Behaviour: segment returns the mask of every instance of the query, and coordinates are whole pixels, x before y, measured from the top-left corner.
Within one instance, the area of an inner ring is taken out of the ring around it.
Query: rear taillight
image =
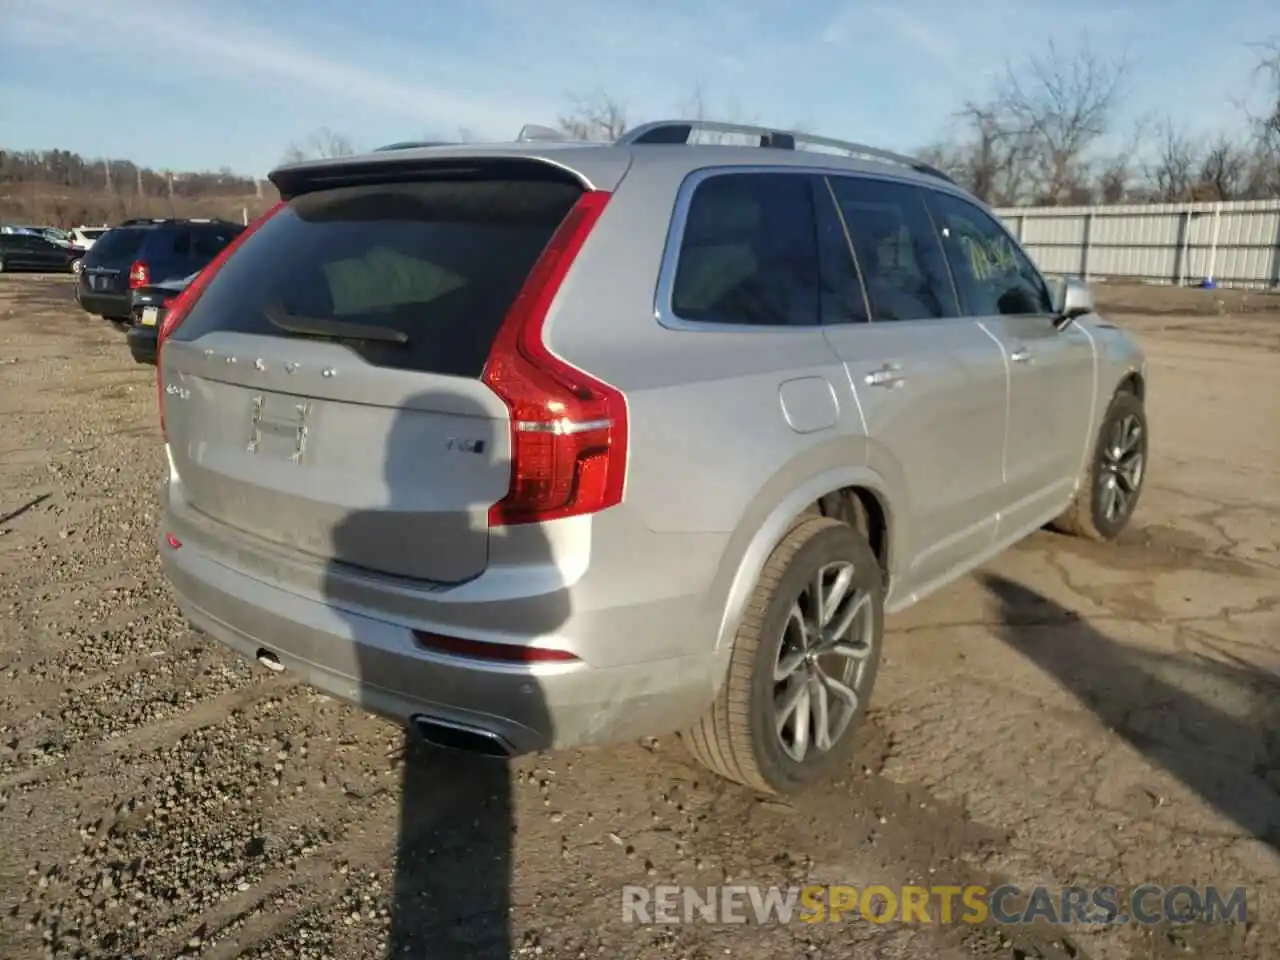
[[[235,251],[242,243],[285,205],[282,200],[251,223],[196,275],[195,279],[174,299],[165,301],[168,310],[157,333],[156,358],[157,384],[161,435],[167,440],[164,417],[164,386],[160,352],[164,342],[180,324],[216,274]]]
[[[508,495],[489,510],[490,527],[535,522],[597,512],[622,501],[627,447],[627,409],[622,393],[553,355],[543,341],[543,325],[552,302],[575,259],[610,199],[608,191],[584,192],[544,249],[500,327],[481,378],[509,407],[512,433],[512,476]]]
[[[150,280],[148,265],[142,261],[135,261],[131,266],[129,274],[129,285],[130,289],[135,289],[148,285]]]

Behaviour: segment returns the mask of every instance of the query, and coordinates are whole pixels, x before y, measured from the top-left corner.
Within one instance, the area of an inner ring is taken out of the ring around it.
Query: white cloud
[[[957,42],[953,33],[946,28],[937,29],[924,17],[894,7],[876,4],[867,8],[867,12],[871,14],[908,45],[928,55],[948,59],[957,52]]]
[[[217,21],[179,2],[154,5],[143,0],[96,0],[76,8],[74,22],[69,22],[63,5],[50,3],[4,4],[5,31],[10,42],[28,46],[55,47],[65,56],[98,54],[109,49],[117,57],[131,48],[144,51],[148,61],[175,63],[217,75],[229,82],[249,86],[264,82],[294,84],[302,91],[376,109],[383,113],[446,129],[462,126],[487,133],[517,129],[531,112],[509,98],[501,102],[466,96],[432,83],[414,83],[294,44],[283,38],[236,26],[230,15]]]

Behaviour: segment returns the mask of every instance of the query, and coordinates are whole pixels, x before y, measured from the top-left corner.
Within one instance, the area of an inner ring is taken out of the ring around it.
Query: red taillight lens
[[[481,378],[509,407],[512,431],[512,478],[508,495],[489,510],[490,527],[535,522],[596,512],[621,502],[626,468],[627,418],[625,398],[618,390],[590,376],[552,354],[543,341],[543,325],[551,305],[567,273],[609,201],[609,192],[593,191],[582,195],[544,249],[500,327]]]
[[[149,269],[146,263],[142,261],[135,261],[131,266],[129,274],[129,285],[130,289],[134,289],[145,286],[149,283]]]
[[[174,299],[164,301],[168,310],[157,333],[156,356],[157,385],[161,434],[167,440],[164,417],[164,386],[160,352],[165,339],[170,336],[193,306],[218,271],[243,242],[284,206],[284,201],[280,201],[251,223],[196,275],[195,279]]]

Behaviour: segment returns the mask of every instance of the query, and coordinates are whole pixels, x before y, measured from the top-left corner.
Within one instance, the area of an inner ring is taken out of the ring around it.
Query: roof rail
[[[526,124],[521,129],[517,137],[517,142],[540,141],[564,141],[570,138],[564,132],[547,126],[536,124]]]
[[[142,217],[122,220],[117,226],[131,226],[184,223],[201,224],[221,224],[240,225],[235,221],[220,217],[163,217],[151,218]]]
[[[759,147],[795,150],[800,143],[846,151],[850,155],[885,161],[905,166],[918,172],[953,183],[952,178],[937,168],[918,159],[865,144],[803,133],[747,124],[702,120],[666,120],[647,123],[626,131],[616,142],[621,145],[662,144],[687,144],[693,133],[699,130],[717,133],[731,133],[759,137]]]
[[[449,141],[400,141],[375,148],[373,152],[379,152],[396,150],[447,146],[454,145]]]

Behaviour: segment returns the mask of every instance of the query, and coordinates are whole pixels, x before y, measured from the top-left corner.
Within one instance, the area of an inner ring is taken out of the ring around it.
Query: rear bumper
[[[415,643],[410,628],[363,611],[346,609],[286,590],[226,566],[189,543],[175,550],[160,538],[161,563],[185,615],[194,626],[252,660],[266,652],[307,683],[331,695],[404,723],[420,716],[488,733],[504,742],[512,754],[583,745],[613,743],[677,731],[693,723],[710,704],[721,669],[712,650],[688,656],[607,667],[577,664],[512,665],[427,652]],[[626,610],[590,612],[590,624],[573,624],[578,633],[588,628],[612,636],[611,618],[629,615]]]
[[[157,356],[157,332],[154,326],[133,325],[127,330],[126,339],[131,355],[136,362],[155,365]]]
[[[116,295],[96,293],[88,291],[83,283],[77,283],[78,302],[84,310],[92,314],[115,319],[125,320],[129,318],[131,303],[128,295]]]

